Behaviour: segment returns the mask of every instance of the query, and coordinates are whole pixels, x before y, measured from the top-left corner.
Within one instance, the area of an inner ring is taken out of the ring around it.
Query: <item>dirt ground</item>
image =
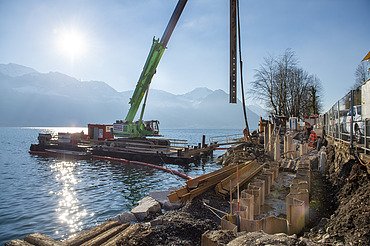
[[[333,185],[331,190],[327,194],[327,198],[334,194],[333,200],[334,207],[332,215],[329,217],[330,211],[327,214],[327,218],[323,219],[316,228],[311,229],[307,236],[321,243],[342,243],[345,245],[370,245],[370,177],[365,167],[356,160],[351,159],[346,163],[339,157],[340,153],[335,153],[333,147],[329,146],[327,150],[328,160],[330,164],[327,176],[328,181]]]

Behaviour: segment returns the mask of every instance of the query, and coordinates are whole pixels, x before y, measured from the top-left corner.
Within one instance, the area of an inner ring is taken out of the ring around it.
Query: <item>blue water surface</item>
[[[11,239],[20,238],[34,232],[44,233],[56,239],[63,239],[79,231],[93,226],[113,217],[119,213],[130,210],[139,200],[153,190],[161,190],[184,185],[184,180],[174,175],[150,168],[130,165],[117,164],[101,161],[67,161],[30,155],[28,151],[31,143],[37,143],[38,132],[59,132],[81,132],[85,128],[0,128],[0,245]],[[242,130],[225,130],[178,129],[174,130],[162,130],[161,133],[168,138],[186,139],[191,144],[200,143],[204,133],[208,142],[210,137],[214,136],[234,134],[240,134]],[[187,167],[166,164],[167,167],[183,172],[193,177],[218,169],[219,165],[212,161],[204,165],[191,165]],[[215,152],[215,157],[223,153]]]

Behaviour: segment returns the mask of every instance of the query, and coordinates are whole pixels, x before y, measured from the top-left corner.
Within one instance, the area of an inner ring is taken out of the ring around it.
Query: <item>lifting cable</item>
[[[247,112],[245,102],[244,88],[243,73],[243,67],[242,54],[241,49],[242,51],[241,42],[241,38],[240,17],[239,4],[239,0],[236,0],[237,10],[237,27],[238,47],[239,54],[240,72],[240,77],[241,87],[242,101],[244,118],[246,126],[247,133],[249,138],[250,138],[249,125],[248,126]]]

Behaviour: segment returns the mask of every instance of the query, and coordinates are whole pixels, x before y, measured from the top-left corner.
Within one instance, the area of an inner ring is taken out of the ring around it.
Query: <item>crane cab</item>
[[[159,136],[159,120],[141,121],[129,122],[121,120],[117,120],[113,125],[112,132],[113,130],[113,135],[116,137],[133,137],[135,138],[147,136]]]

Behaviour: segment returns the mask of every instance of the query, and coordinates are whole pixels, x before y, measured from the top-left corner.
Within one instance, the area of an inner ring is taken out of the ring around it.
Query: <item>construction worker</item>
[[[247,142],[251,139],[250,138],[249,132],[247,128],[248,127],[244,128],[243,133],[244,137],[244,141]]]
[[[317,136],[316,132],[313,130],[311,130],[311,133],[309,137],[308,144],[310,147],[314,147],[316,146]]]

